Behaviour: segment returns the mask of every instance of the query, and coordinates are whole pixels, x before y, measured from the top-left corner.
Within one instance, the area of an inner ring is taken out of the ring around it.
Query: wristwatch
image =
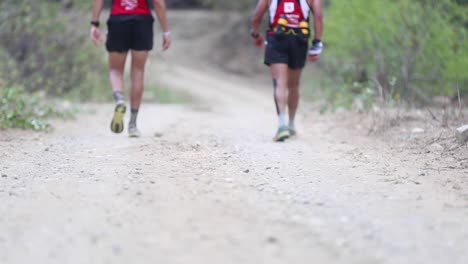
[[[100,24],[100,22],[98,21],[91,21],[90,24],[98,28],[99,28]]]
[[[255,33],[253,29],[250,29],[250,33],[251,37],[256,38],[257,38],[261,35],[259,33]]]

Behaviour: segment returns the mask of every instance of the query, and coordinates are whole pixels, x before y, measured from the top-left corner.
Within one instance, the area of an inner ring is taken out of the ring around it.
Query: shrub
[[[26,93],[23,89],[16,87],[4,87],[1,78],[0,80],[0,129],[13,128],[40,130],[47,130],[51,127],[46,120],[49,118],[68,118],[73,117],[74,113],[71,109],[63,109],[53,102],[49,100],[45,100],[44,97],[37,94],[33,95]]]
[[[45,91],[48,95],[59,96],[68,94],[73,91],[82,99],[88,99],[95,94],[95,90],[105,86],[106,75],[99,74],[105,72],[103,60],[95,60],[99,57],[96,50],[89,48],[90,44],[87,38],[87,30],[78,31],[70,25],[76,24],[75,16],[69,15],[62,4],[52,1],[47,2],[41,1],[22,1],[5,0],[0,3],[0,49],[5,51],[3,57],[8,57],[8,66],[2,65],[3,71],[9,73],[6,78],[8,82],[20,84],[28,92]]]
[[[367,89],[356,89],[353,83],[358,82],[361,87],[372,87],[376,95],[384,101],[397,97],[410,101],[429,102],[433,95],[455,96],[457,92],[456,87],[460,87],[464,93],[468,93],[468,76],[465,71],[468,67],[468,26],[468,9],[466,5],[459,5],[455,0],[408,0],[386,1],[350,0],[331,0],[326,15],[324,39],[327,45],[323,67],[329,76],[333,76],[335,85],[347,85],[350,91],[359,93]]]

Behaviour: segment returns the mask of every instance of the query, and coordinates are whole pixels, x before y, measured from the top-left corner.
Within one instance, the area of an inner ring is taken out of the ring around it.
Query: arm
[[[321,4],[321,0],[308,0],[309,5],[312,11],[314,19],[314,30],[315,36],[314,34],[314,39],[319,40],[321,40],[322,36],[323,28],[323,16]]]
[[[163,31],[163,50],[167,50],[169,48],[171,41],[170,32],[168,27],[166,11],[166,4],[165,0],[153,0],[153,4],[155,12],[158,18],[158,20]]]
[[[256,7],[254,14],[252,18],[251,25],[251,33],[255,34],[259,34],[259,32],[261,24],[264,14],[267,10],[268,8],[269,0],[259,0]]]
[[[104,0],[93,0],[92,9],[92,21],[99,21],[99,19],[101,12],[103,8],[103,4]]]
[[[100,44],[101,42],[101,32],[100,32],[98,24],[100,15],[103,8],[103,4],[104,0],[93,0],[92,9],[92,22],[96,22],[98,23],[91,26],[90,37],[93,42],[96,46]]]
[[[269,5],[269,0],[259,0],[256,7],[254,14],[252,18],[251,25],[250,33],[253,38],[254,38],[255,42],[255,46],[260,47],[264,46],[264,40],[260,33],[259,32],[261,24],[264,14],[267,10]]]

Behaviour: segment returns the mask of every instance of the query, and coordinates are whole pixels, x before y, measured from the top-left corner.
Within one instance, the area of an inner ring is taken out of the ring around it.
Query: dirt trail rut
[[[380,143],[374,142],[375,148],[364,147],[361,143],[367,140],[330,133],[330,121],[302,108],[299,138],[280,144],[271,141],[275,127],[271,95],[248,80],[190,67],[168,56],[150,62],[148,81],[187,91],[195,97],[195,102],[183,105],[158,105],[146,103],[142,108],[138,122],[144,137],[134,140],[122,135],[111,135],[108,126],[112,105],[85,105],[91,113],[81,115],[74,121],[55,123],[55,132],[48,134],[12,131],[1,131],[0,149],[0,263],[289,263],[468,263],[468,189],[466,184],[457,190],[437,184],[437,177],[468,177],[466,172],[455,172],[451,175],[420,175],[418,163],[402,162],[400,157]]]

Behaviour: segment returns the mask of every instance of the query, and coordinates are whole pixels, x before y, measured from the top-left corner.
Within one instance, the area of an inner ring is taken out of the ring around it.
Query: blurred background
[[[306,69],[303,84],[304,95],[311,100],[320,102],[320,111],[332,111],[338,108],[351,108],[357,105],[363,112],[377,105],[415,107],[431,106],[462,107],[468,93],[468,0],[324,0],[325,28],[323,39],[326,47],[321,60]],[[0,127],[44,128],[39,117],[67,115],[64,111],[45,102],[47,98],[75,101],[97,101],[110,100],[108,90],[105,54],[104,49],[93,49],[88,38],[91,4],[92,0],[0,0],[0,88],[1,98]],[[203,62],[207,66],[248,79],[268,78],[267,68],[262,65],[263,52],[254,48],[248,33],[249,18],[256,4],[255,0],[167,0],[170,13],[171,30],[175,33],[174,42],[183,42],[197,52],[180,61],[187,64]],[[100,22],[105,22],[107,14],[102,14]],[[203,42],[199,39],[210,39]]]

